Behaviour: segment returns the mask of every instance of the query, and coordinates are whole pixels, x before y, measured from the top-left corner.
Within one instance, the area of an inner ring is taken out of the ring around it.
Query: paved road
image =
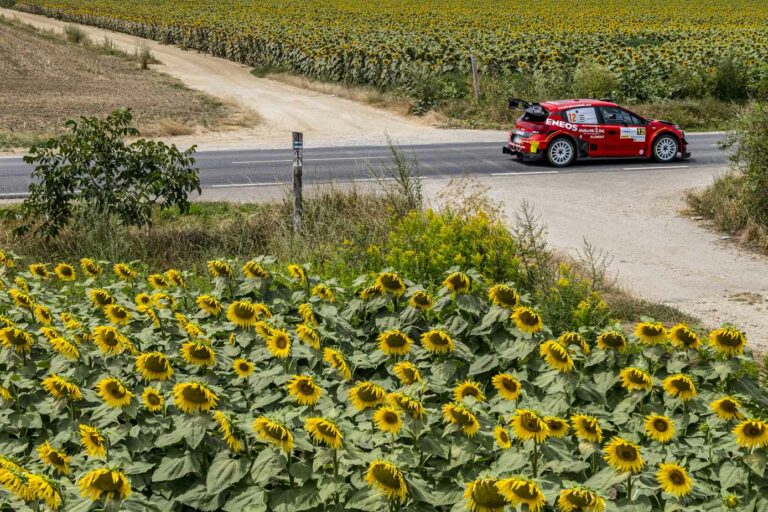
[[[692,159],[663,166],[650,162],[635,160],[586,161],[569,168],[556,170],[543,164],[522,164],[500,153],[503,142],[403,146],[402,150],[407,158],[418,160],[420,174],[426,178],[442,178],[467,174],[503,176],[539,174],[644,171],[667,167],[685,169],[726,165],[728,156],[718,148],[717,142],[723,137],[719,134],[688,134]],[[290,182],[292,177],[292,154],[290,150],[235,150],[200,152],[197,156],[202,188],[220,189],[279,185]],[[361,146],[357,147],[315,148],[304,149],[304,175],[306,183],[372,181],[372,170],[382,174],[386,167],[392,167],[392,154],[388,147]],[[30,182],[31,167],[18,158],[0,158],[0,198],[23,197]]]

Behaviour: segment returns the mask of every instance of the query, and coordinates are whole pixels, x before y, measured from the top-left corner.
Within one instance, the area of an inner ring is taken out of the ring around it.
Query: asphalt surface
[[[690,159],[663,165],[648,161],[632,159],[582,161],[569,168],[556,169],[541,163],[527,164],[515,161],[501,151],[504,141],[484,143],[417,145],[399,147],[406,159],[418,161],[419,173],[424,178],[447,178],[463,175],[490,175],[499,176],[607,172],[626,172],[664,169],[679,170],[726,165],[729,157],[717,146],[723,134],[708,133],[704,134],[688,134],[689,149],[693,155]],[[283,185],[292,181],[292,149],[278,149],[231,150],[199,152],[196,156],[199,169],[202,188],[220,189]],[[371,181],[387,175],[387,169],[393,167],[392,151],[387,147],[360,146],[356,147],[308,148],[304,150],[304,180],[306,184],[333,182]],[[25,197],[32,167],[18,158],[0,158],[0,200]]]

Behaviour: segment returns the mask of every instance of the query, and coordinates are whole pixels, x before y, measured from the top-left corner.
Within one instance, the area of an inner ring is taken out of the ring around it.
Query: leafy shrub
[[[403,86],[404,92],[414,99],[411,110],[413,114],[422,115],[436,106],[447,101],[462,98],[468,94],[469,86],[467,77],[459,73],[448,73],[436,76],[428,72],[416,69],[408,79]]]
[[[587,98],[608,98],[615,97],[619,89],[619,83],[614,73],[606,66],[595,63],[582,63],[574,70],[572,89],[573,93],[576,97]]]
[[[577,334],[554,331],[523,294],[521,307],[512,307],[513,293],[493,295],[478,277],[465,289],[466,276],[452,276],[453,291],[443,286],[428,300],[414,301],[422,287],[391,274],[359,278],[356,289],[342,288],[307,272],[306,266],[286,270],[269,259],[210,262],[212,277],[181,271],[149,274],[94,261],[22,268],[3,253],[3,290],[0,359],[0,509],[24,511],[46,506],[65,511],[99,509],[155,512],[167,510],[441,511],[494,503],[494,508],[515,509],[520,495],[533,499],[537,510],[554,509],[559,496],[587,487],[591,503],[606,504],[606,510],[721,510],[724,496],[763,511],[768,504],[764,454],[767,425],[757,418],[768,406],[742,333],[731,328],[708,333],[642,322],[628,335],[616,324],[609,334],[590,323]],[[679,463],[676,476],[690,475],[692,487],[657,476],[664,463]],[[491,492],[500,488],[521,484],[522,494]],[[727,396],[739,397],[728,407],[710,405]],[[613,452],[623,442],[622,458]]]
[[[88,37],[85,31],[79,27],[72,25],[66,25],[64,29],[64,33],[66,37],[69,42],[76,44],[86,43],[88,41]]]
[[[22,211],[31,221],[24,229],[32,228],[48,237],[56,236],[80,211],[107,219],[114,217],[123,225],[141,227],[151,224],[153,208],[158,205],[162,208],[179,207],[183,212],[189,208],[188,195],[193,190],[200,191],[198,171],[194,166],[194,147],[182,152],[173,146],[143,139],[127,144],[125,138],[138,136],[139,132],[131,126],[132,116],[129,110],[120,109],[103,119],[82,117],[79,121],[70,120],[65,124],[71,133],[49,140],[45,145],[31,148],[24,161],[35,166],[30,187],[30,196],[24,201]]]
[[[704,77],[698,70],[685,67],[679,67],[675,66],[672,69],[668,78],[665,83],[666,96],[673,99],[701,98],[709,93],[709,85]]]
[[[742,100],[748,98],[748,69],[742,57],[732,53],[721,59],[716,68],[713,83],[713,92],[715,97],[722,100]]]

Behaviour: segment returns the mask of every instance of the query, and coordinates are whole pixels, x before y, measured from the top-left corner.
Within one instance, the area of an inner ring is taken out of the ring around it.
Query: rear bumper
[[[543,152],[529,153],[521,151],[514,147],[506,146],[502,146],[502,153],[507,155],[511,155],[520,158],[524,161],[537,161],[541,160],[543,156]]]

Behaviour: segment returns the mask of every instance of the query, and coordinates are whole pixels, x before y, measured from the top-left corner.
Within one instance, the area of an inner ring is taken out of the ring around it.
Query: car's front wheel
[[[654,160],[660,163],[668,163],[673,161],[677,156],[679,149],[677,139],[670,135],[662,135],[654,141],[652,149]]]
[[[555,139],[551,142],[547,149],[547,157],[549,164],[555,167],[565,167],[570,165],[576,160],[576,148],[573,142],[567,138],[563,137]]]

